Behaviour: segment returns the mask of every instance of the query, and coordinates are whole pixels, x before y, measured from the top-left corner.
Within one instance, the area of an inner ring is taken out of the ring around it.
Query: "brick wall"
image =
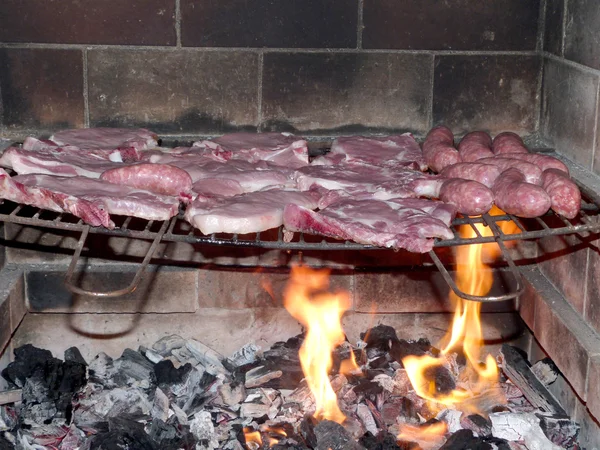
[[[224,0],[220,1],[198,0],[3,0],[0,4],[0,77],[2,134],[14,136],[66,127],[143,125],[163,134],[216,134],[234,130],[290,130],[315,135],[402,130],[423,134],[434,124],[445,122],[458,133],[479,127],[494,132],[508,128],[528,135],[538,129],[540,64],[538,22],[541,1],[501,0],[475,1],[401,0]]]

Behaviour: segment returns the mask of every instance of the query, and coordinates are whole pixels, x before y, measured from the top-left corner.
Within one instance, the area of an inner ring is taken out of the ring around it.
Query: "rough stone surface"
[[[598,31],[600,28],[600,9],[596,1],[592,0],[579,0],[575,1],[567,1],[565,40],[565,57],[572,60],[593,68],[600,69],[600,48],[598,45]]]
[[[544,42],[543,49],[558,56],[562,56],[563,50],[563,36],[564,32],[563,27],[564,5],[565,0],[546,0],[546,9],[544,35]]]
[[[210,52],[194,51],[176,52],[160,50],[90,50],[88,57],[90,123],[94,126],[144,126],[159,132],[186,133],[219,133],[242,129],[256,129],[258,117],[258,55],[251,52]]]
[[[428,115],[431,79],[431,56],[406,54],[322,53],[295,54],[291,53],[267,53],[264,58],[262,114],[263,112],[263,128],[317,133],[407,130],[422,134],[429,128]]]
[[[538,102],[537,93],[537,83],[541,60],[538,56],[493,55],[447,55],[435,57],[434,82],[433,118],[434,124],[443,124],[451,128],[456,135],[479,129],[493,133],[508,130],[521,134],[531,134],[535,129],[535,119]]]

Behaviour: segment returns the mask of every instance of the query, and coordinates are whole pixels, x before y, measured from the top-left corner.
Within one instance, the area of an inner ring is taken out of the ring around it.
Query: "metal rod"
[[[110,298],[119,297],[131,293],[137,288],[145,270],[154,254],[164,234],[168,227],[170,221],[164,221],[160,229],[157,233],[141,264],[138,268],[131,283],[126,287],[120,290],[100,292],[96,291],[88,291],[74,285],[72,282],[73,275],[83,248],[84,244],[89,232],[89,225],[85,228],[80,237],[74,254],[65,277],[65,285],[70,291],[76,294],[104,298]]]

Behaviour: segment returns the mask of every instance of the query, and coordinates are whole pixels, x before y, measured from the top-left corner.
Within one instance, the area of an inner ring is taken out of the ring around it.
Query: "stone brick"
[[[447,55],[435,57],[433,116],[434,124],[444,124],[452,129],[456,135],[477,129],[485,130],[493,134],[501,131],[510,130],[520,134],[527,134],[535,131],[535,120],[538,102],[537,93],[537,82],[541,60],[537,56],[499,55]]]
[[[6,347],[11,337],[11,323],[10,306],[10,302],[8,298],[3,298],[5,299],[0,299],[0,353]]]
[[[447,2],[432,0],[413,0],[398,2],[398,0],[370,0],[364,2],[364,18],[363,47],[368,48],[433,50],[535,50],[540,1],[525,2],[517,0],[491,0],[485,1],[467,0]]]
[[[563,38],[564,32],[563,28],[564,8],[565,0],[546,0],[546,10],[544,36],[544,50],[559,56],[562,56],[563,50]]]
[[[592,167],[592,159],[594,140],[594,125],[596,109],[596,99],[598,87],[598,77],[561,62],[546,58],[544,62],[544,69],[541,120],[540,127],[542,136],[548,139],[558,152],[588,169]]]
[[[586,405],[594,417],[600,418],[600,355],[596,355],[590,359],[589,373],[587,383],[587,405]]]
[[[65,271],[34,271],[26,273],[27,287],[27,298],[30,311],[37,312],[102,313],[170,313],[195,312],[197,303],[197,271],[167,268],[157,270],[151,269],[143,275],[139,285],[134,292],[120,297],[104,299],[72,294],[64,285]],[[126,288],[133,278],[135,268],[124,267],[119,271],[112,271],[108,268],[74,276],[74,284],[86,290],[104,292]]]
[[[218,308],[233,309],[256,308],[279,308],[283,307],[284,290],[289,279],[289,271],[284,269],[278,270],[225,268],[200,269],[198,285],[200,308]],[[330,277],[330,292],[345,291],[352,297],[353,277],[352,271],[332,273]]]
[[[600,49],[598,45],[598,31],[600,28],[600,9],[598,3],[593,0],[578,0],[576,1],[567,1],[565,40],[564,51],[566,58],[586,65],[593,68],[600,69]]]
[[[218,52],[186,51],[176,52],[157,50],[89,50],[88,59],[90,123],[94,126],[141,126],[151,128],[154,132],[177,133],[216,134],[234,130],[255,130],[258,122],[258,54],[250,52]]]
[[[587,292],[584,316],[588,324],[589,324],[600,334],[600,240],[596,240],[590,245],[589,254],[589,260],[587,286]]]
[[[83,75],[83,61],[82,50],[35,49],[4,48],[0,50],[0,89],[3,113],[2,124],[13,133],[23,129],[33,129],[41,131],[83,126],[84,118]]]
[[[356,47],[358,6],[358,0],[332,0],[325,2],[318,0],[280,0],[275,2],[267,0],[255,0],[250,7],[247,2],[240,0],[223,0],[216,2],[197,0],[181,0],[182,18],[182,45],[187,46],[230,47],[327,48]]]
[[[68,2],[57,0],[3,0],[0,4],[0,15],[3,23],[0,29],[0,42],[19,42],[81,44],[164,45],[174,45],[176,41],[175,30],[175,2],[167,0],[130,0],[126,1],[116,0],[80,0],[76,2]]]
[[[269,53],[264,56],[263,92],[262,112],[264,128],[282,130],[329,134],[335,132],[412,131],[422,135],[428,130],[431,77],[431,56],[410,54],[320,53]]]
[[[535,330],[535,323],[534,325],[536,305],[539,300],[537,292],[530,282],[525,279],[525,290],[523,294],[519,297],[519,305],[518,310],[520,315],[523,320],[531,330]]]

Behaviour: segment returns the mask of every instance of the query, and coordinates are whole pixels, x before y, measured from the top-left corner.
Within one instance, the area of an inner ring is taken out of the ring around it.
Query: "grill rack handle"
[[[164,221],[160,229],[156,234],[150,247],[146,253],[142,262],[138,268],[131,283],[126,287],[118,290],[101,292],[97,291],[89,291],[75,285],[72,280],[77,266],[86,240],[90,230],[90,226],[86,225],[83,229],[77,244],[76,248],[65,276],[64,283],[67,289],[75,294],[83,295],[101,298],[113,298],[122,296],[134,292],[138,286],[144,273],[160,242],[168,227],[170,220]]]
[[[446,268],[437,255],[434,250],[430,250],[429,255],[440,272],[442,276],[448,285],[455,294],[462,299],[484,303],[490,303],[504,301],[516,298],[523,293],[525,286],[522,275],[509,253],[504,243],[504,234],[493,220],[488,214],[483,214],[484,221],[491,229],[495,237],[495,241],[499,247],[503,259],[507,264],[510,272],[515,282],[515,290],[506,294],[498,296],[479,296],[469,294],[459,289],[454,280]]]

